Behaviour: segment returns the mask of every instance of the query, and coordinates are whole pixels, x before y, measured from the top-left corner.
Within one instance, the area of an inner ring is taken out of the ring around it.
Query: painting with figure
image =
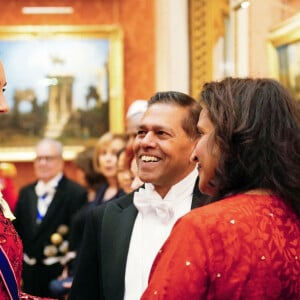
[[[24,146],[33,144],[42,137],[48,137],[61,139],[65,145],[78,145],[95,139],[109,129],[109,83],[108,78],[109,40],[93,38],[85,39],[72,38],[62,39],[49,39],[38,38],[31,40],[0,40],[0,56],[5,66],[7,83],[7,89],[5,95],[10,107],[10,112],[0,119],[1,132],[0,141],[0,146]]]

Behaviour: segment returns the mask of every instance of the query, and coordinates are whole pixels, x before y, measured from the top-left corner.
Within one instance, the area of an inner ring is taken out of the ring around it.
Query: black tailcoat
[[[133,203],[133,193],[132,193],[115,200],[105,203],[92,210],[88,219],[85,230],[84,238],[80,253],[78,266],[70,293],[69,300],[97,300],[101,299],[112,300],[123,300],[124,296],[126,263],[132,231],[138,211]],[[197,179],[194,189],[191,209],[204,205],[207,197],[200,193],[198,189],[198,181]]]
[[[60,225],[65,225],[69,227],[73,216],[83,205],[87,200],[86,190],[81,186],[63,176],[58,185],[52,201],[45,216],[40,224],[36,223],[37,207],[37,203],[38,199],[35,190],[36,182],[28,185],[21,189],[15,212],[16,219],[14,225],[22,240],[24,252],[31,258],[35,258],[37,262],[34,266],[29,266],[24,262],[23,274],[24,290],[31,294],[43,296],[49,296],[48,287],[48,282],[59,275],[63,267],[61,264],[57,263],[53,265],[47,266],[42,263],[42,260],[46,258],[44,251],[45,246],[51,245],[50,236],[56,232]],[[66,240],[68,239],[68,234],[62,237]]]

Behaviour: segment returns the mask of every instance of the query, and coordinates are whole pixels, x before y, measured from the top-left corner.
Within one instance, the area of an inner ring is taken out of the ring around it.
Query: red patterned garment
[[[9,259],[13,269],[16,277],[19,290],[20,290],[22,272],[23,248],[22,243],[10,220],[5,217],[4,216],[0,208],[0,244],[6,255]],[[0,276],[0,300],[10,300],[8,293],[4,284]],[[37,300],[47,300],[47,298],[42,298],[30,295],[20,292],[20,299]]]
[[[20,289],[20,282],[22,270],[23,249],[21,241],[10,220],[4,217],[4,216],[0,208],[0,243],[7,256],[10,260],[10,262],[14,270],[16,277],[18,280],[18,285]],[[9,299],[6,288],[1,278],[0,279],[0,299],[3,300]]]
[[[156,299],[173,300],[214,299],[226,300],[245,299],[249,300],[292,299],[300,299],[300,221],[293,211],[280,199],[273,196],[261,195],[240,194],[192,211],[178,221],[173,230],[170,237],[163,246],[153,265],[149,285],[142,298],[143,300]]]

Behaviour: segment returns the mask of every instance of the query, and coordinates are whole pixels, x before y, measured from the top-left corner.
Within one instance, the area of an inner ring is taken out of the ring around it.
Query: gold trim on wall
[[[276,48],[284,45],[293,43],[300,40],[300,14],[298,14],[285,21],[272,29],[269,34],[268,41],[269,64],[270,68],[270,73],[273,78],[279,79],[279,73],[278,56]]]
[[[224,36],[225,27],[224,24],[224,20],[229,11],[229,5],[228,0],[189,0],[189,14],[190,58],[190,92],[193,97],[197,99],[204,83],[213,80],[213,50],[220,35]]]
[[[269,34],[267,46],[268,47],[270,74],[271,77],[278,80],[289,89],[298,101],[300,100],[300,73],[299,68],[300,58],[299,51],[300,45],[300,14],[296,14],[296,15],[280,24],[271,30]],[[299,48],[295,49],[293,57],[289,56],[287,51],[283,54],[285,63],[283,68],[280,67],[279,60],[279,48],[286,47],[286,49],[297,45]]]
[[[66,40],[66,38],[99,39],[109,39],[109,50],[107,63],[108,73],[108,84],[109,114],[108,118],[109,122],[109,130],[113,132],[124,132],[124,83],[123,74],[124,70],[123,53],[123,33],[120,27],[112,25],[96,26],[67,26],[63,25],[45,26],[0,26],[0,40],[8,41],[13,40],[24,40],[47,39]],[[33,146],[26,146],[23,147],[11,145],[7,147],[1,147],[0,152],[0,161],[27,161],[33,159]],[[77,153],[85,146],[83,142],[73,146],[67,145],[64,152],[64,157],[69,160],[74,158]],[[22,65],[18,66],[23,72]],[[23,144],[27,145],[28,143]],[[1,52],[0,57],[1,60]],[[9,89],[9,81],[8,86]]]

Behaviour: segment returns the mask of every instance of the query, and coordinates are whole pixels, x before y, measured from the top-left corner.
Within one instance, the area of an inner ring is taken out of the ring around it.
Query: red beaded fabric
[[[189,300],[200,299],[228,300],[245,299],[249,300],[292,299],[300,299],[300,220],[293,211],[283,200],[270,195],[260,195],[240,194],[192,211],[177,222],[169,238],[158,255],[153,265],[148,288],[141,299]]]

